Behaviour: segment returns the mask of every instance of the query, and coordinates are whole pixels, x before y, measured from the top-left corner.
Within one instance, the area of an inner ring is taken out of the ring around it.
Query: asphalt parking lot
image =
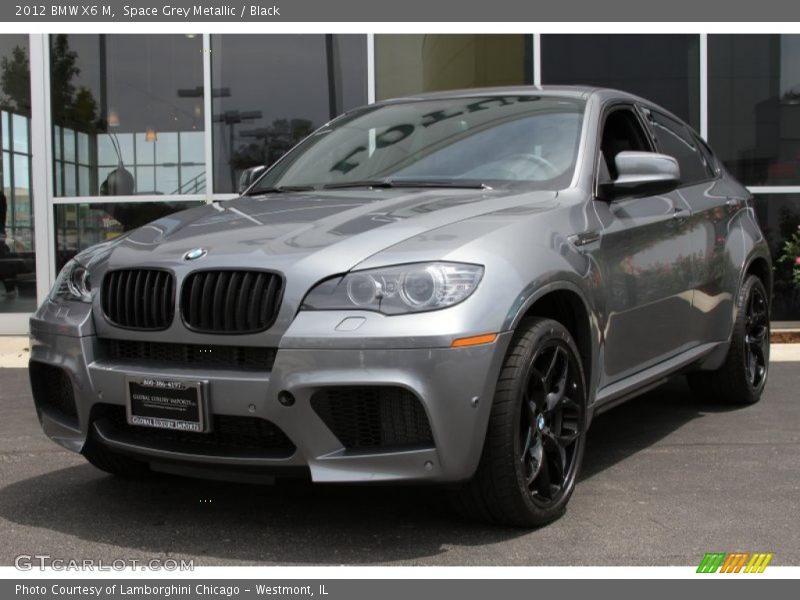
[[[196,565],[275,564],[548,565],[696,565],[706,551],[773,551],[775,565],[800,565],[800,362],[775,362],[764,398],[757,406],[735,409],[694,401],[680,379],[600,416],[590,430],[583,474],[564,519],[532,532],[467,523],[452,516],[439,490],[423,487],[324,487],[298,483],[269,486],[250,486],[165,477],[139,482],[119,480],[95,470],[80,457],[60,449],[42,435],[35,417],[25,369],[0,369],[0,564],[11,565],[16,555],[42,553],[65,559],[104,559],[194,558]]]

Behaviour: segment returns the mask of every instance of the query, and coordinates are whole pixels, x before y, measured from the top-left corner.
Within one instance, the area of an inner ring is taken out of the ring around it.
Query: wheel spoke
[[[532,427],[535,427],[536,418],[537,412],[537,408],[535,402],[530,399],[527,403],[527,407],[529,419]]]
[[[756,343],[760,345],[765,341],[767,333],[767,328],[763,326],[759,326],[753,329],[756,331],[749,336],[753,343]]]
[[[754,368],[752,383],[755,386],[760,384],[764,377],[766,370],[767,359],[764,350],[763,344],[752,345],[751,354],[753,356]]]
[[[574,429],[568,429],[570,430],[563,431],[558,435],[553,436],[557,444],[563,448],[567,448],[578,438],[580,434],[578,430]]]
[[[524,402],[530,403],[533,407],[535,413],[537,400],[541,401],[542,394],[544,394],[544,375],[538,370],[532,367],[526,386],[524,396]]]
[[[527,456],[527,460],[526,464],[528,468],[528,472],[526,478],[526,484],[529,489],[541,472],[543,460],[543,449],[540,437],[530,449]]]
[[[764,345],[763,340],[760,342],[754,342],[751,346],[751,351],[754,355],[759,365],[766,365],[766,357],[764,349]]]
[[[539,495],[547,499],[551,499],[553,494],[549,461],[544,455],[542,458],[540,470],[537,477],[535,477],[533,482],[535,490]]]
[[[543,436],[543,446],[545,449],[545,460],[552,468],[550,473],[553,484],[561,485],[564,481],[567,468],[566,453],[564,447],[558,443],[553,434],[548,431]]]
[[[747,367],[748,373],[748,378],[751,385],[754,386],[756,381],[756,376],[757,360],[753,351],[749,349],[748,354],[748,363]]]
[[[576,409],[580,406],[578,402],[571,396],[565,394],[562,398],[561,403],[561,407],[569,409]]]
[[[546,410],[549,412],[553,411],[562,401],[566,392],[567,382],[569,375],[569,361],[565,358],[562,368],[555,385],[555,389],[550,390],[546,397]]]
[[[530,450],[533,437],[533,432],[530,426],[527,430],[526,437],[520,454],[520,458],[521,462],[525,463],[528,457]]]
[[[552,385],[553,378],[556,373],[556,368],[559,362],[559,358],[564,351],[560,346],[556,346],[549,364],[543,378],[543,382],[545,387],[545,391],[549,392],[553,386]]]

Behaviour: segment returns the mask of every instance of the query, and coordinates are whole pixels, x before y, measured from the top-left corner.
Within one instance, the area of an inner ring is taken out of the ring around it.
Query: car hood
[[[133,231],[117,244],[108,257],[107,267],[114,268],[136,265],[169,266],[190,263],[192,268],[205,268],[238,266],[274,269],[285,272],[290,269],[307,269],[323,276],[347,271],[374,254],[410,238],[438,228],[490,213],[512,210],[521,206],[537,211],[553,206],[557,193],[552,191],[466,190],[461,189],[409,190],[387,189],[278,194],[240,198],[202,206],[170,215]],[[185,252],[200,247],[207,252],[201,260],[184,261]],[[452,243],[460,244],[456,235]]]

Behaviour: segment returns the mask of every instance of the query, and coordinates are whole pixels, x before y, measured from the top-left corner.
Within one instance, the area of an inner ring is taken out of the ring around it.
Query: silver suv
[[[63,268],[50,295],[31,319],[31,379],[37,411],[46,435],[108,472],[130,476],[155,471],[195,476],[263,481],[298,473],[318,482],[431,482],[447,484],[456,506],[465,513],[503,524],[537,527],[561,515],[574,489],[592,416],[658,384],[671,374],[684,373],[701,397],[739,404],[757,402],[768,379],[771,260],[747,190],[729,175],[700,137],[672,114],[639,97],[603,89],[522,87],[462,91],[387,101],[354,110],[321,127],[259,176],[235,200],[213,203],[174,214],[80,253]]]

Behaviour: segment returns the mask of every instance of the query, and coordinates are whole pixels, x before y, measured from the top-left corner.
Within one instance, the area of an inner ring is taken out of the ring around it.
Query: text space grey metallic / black
[[[573,490],[592,415],[661,383],[669,375],[684,372],[697,395],[735,404],[756,403],[768,378],[771,266],[767,245],[756,221],[750,194],[727,173],[705,143],[678,118],[645,100],[609,89],[520,87],[453,92],[387,101],[346,113],[317,130],[273,166],[245,171],[241,197],[176,213],[80,253],[63,268],[50,295],[31,319],[31,381],[38,414],[47,436],[108,472],[131,476],[156,471],[205,477],[259,480],[299,473],[317,482],[433,482],[446,484],[456,509],[465,514],[516,526],[538,526],[561,515]]]

